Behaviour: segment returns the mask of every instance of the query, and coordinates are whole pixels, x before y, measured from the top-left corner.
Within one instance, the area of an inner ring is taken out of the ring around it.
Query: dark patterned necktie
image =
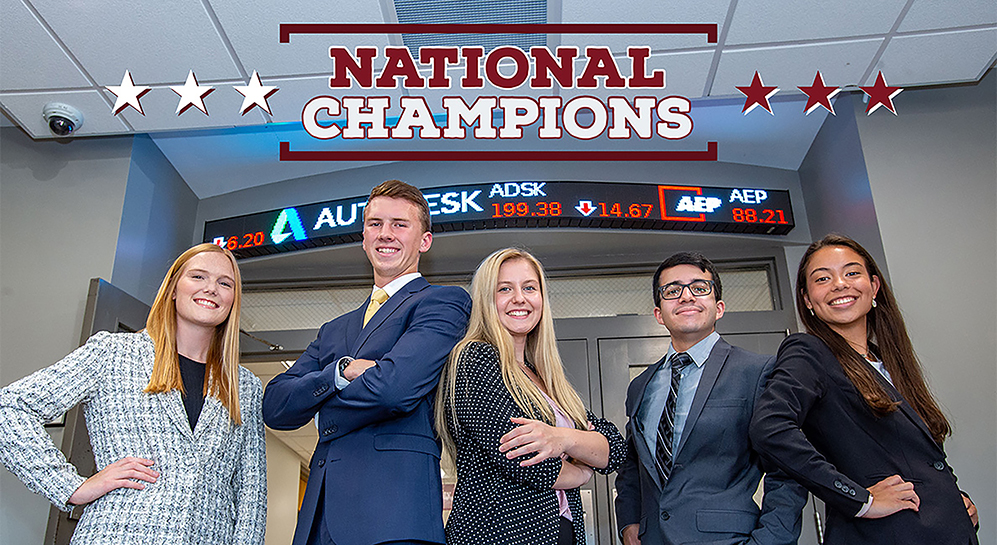
[[[694,361],[686,352],[673,354],[670,360],[671,372],[671,379],[669,392],[661,418],[659,422],[657,433],[657,440],[655,452],[655,460],[662,485],[667,482],[672,468],[673,456],[672,448],[674,433],[674,420],[676,409],[676,398],[678,393],[682,370]]]

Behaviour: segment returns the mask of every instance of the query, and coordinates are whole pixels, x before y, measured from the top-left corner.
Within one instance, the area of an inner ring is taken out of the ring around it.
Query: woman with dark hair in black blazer
[[[853,239],[830,234],[809,247],[800,263],[797,279],[797,309],[808,333],[789,336],[779,349],[777,365],[756,407],[750,431],[755,448],[827,504],[825,544],[978,544],[974,527],[978,519],[975,505],[960,492],[942,446],[952,429],[927,387],[894,296],[869,253]]]

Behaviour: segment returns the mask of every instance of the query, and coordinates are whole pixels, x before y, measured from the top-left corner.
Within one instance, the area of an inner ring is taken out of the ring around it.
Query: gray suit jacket
[[[179,392],[148,394],[143,392],[151,375],[154,356],[153,342],[145,333],[113,334],[98,332],[87,343],[51,367],[45,368],[0,390],[0,461],[32,490],[42,494],[64,511],[69,498],[85,480],[55,446],[41,424],[82,402],[98,469],[127,456],[152,459],[161,477],[141,490],[120,488],[87,505],[73,537],[72,544],[151,544],[262,544],[265,524],[266,498],[265,442],[261,416],[262,387],[259,379],[243,368],[239,369],[239,396],[243,424],[234,427],[224,406],[215,397],[207,397],[195,429],[192,433]]]
[[[732,346],[720,338],[707,360],[675,455],[671,477],[663,488],[654,465],[653,453],[649,452],[636,417],[648,381],[664,362],[664,358],[648,368],[630,383],[626,400],[628,457],[618,472],[616,510],[619,529],[638,522],[642,545],[671,544],[796,544],[801,528],[801,511],[807,500],[807,491],[780,473],[771,473],[765,477],[765,494],[761,511],[752,498],[763,472],[759,456],[750,446],[748,429],[755,402],[774,366],[774,357],[755,354]]]

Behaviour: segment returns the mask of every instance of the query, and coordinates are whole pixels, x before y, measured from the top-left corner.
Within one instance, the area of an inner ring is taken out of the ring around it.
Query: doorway
[[[93,278],[90,282],[80,341],[81,346],[97,331],[117,332],[135,332],[144,328],[150,310],[149,306],[100,278]],[[92,475],[97,472],[93,453],[87,429],[82,406],[78,405],[66,412],[61,451],[81,475]],[[83,511],[83,506],[77,506],[70,512],[64,512],[53,506],[51,508],[44,541],[44,545],[68,545]]]

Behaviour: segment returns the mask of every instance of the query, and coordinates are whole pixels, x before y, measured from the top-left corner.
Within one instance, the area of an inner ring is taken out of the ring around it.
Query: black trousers
[[[573,523],[565,517],[561,516],[560,515],[558,525],[558,532],[557,545],[575,545]]]

